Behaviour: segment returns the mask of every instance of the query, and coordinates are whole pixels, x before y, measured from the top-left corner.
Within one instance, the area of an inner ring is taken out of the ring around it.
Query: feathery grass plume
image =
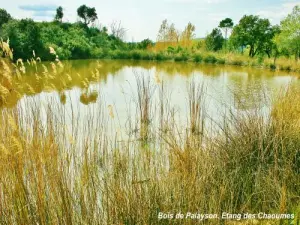
[[[0,84],[0,96],[4,97],[8,95],[9,94],[9,90],[5,87]]]
[[[11,136],[11,141],[12,145],[11,145],[16,151],[15,153],[16,155],[22,153],[23,151],[22,143],[21,142],[18,138],[19,137]]]
[[[72,79],[70,75],[70,74],[67,73],[66,76],[68,80],[68,81],[72,81]]]
[[[9,44],[9,38],[5,43],[1,37],[0,43],[0,47],[6,56],[10,56],[9,57],[12,61],[13,57],[13,51],[10,49]]]
[[[49,72],[47,67],[43,64],[42,63],[43,71],[44,69],[43,74],[48,74]]]
[[[51,62],[50,64],[55,75],[56,73],[57,75],[57,69],[55,63]]]
[[[2,65],[4,72],[5,72],[9,74],[11,74],[11,70],[8,64],[3,60],[1,60]]]
[[[8,124],[12,130],[14,132],[18,130],[18,127],[16,123],[14,118],[10,115],[9,114],[7,119],[8,123]]]
[[[20,64],[22,66],[23,65],[23,61],[20,57],[16,62],[17,66]]]
[[[19,58],[16,62],[17,67],[18,66],[20,67],[18,67],[21,72],[23,72],[24,75],[26,73],[26,69],[24,65],[23,60]]]
[[[49,47],[50,53],[51,54],[56,55],[56,52],[53,47]]]
[[[36,93],[34,89],[30,84],[26,84],[26,88],[28,92],[28,93],[32,95]]]
[[[1,143],[0,146],[0,160],[1,158],[1,153],[5,155],[9,155],[10,153],[8,149],[7,149],[3,143]]]

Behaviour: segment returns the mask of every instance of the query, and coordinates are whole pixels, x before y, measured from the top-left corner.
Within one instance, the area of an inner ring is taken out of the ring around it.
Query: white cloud
[[[281,6],[274,7],[270,7],[264,10],[258,11],[257,14],[264,18],[268,18],[271,22],[275,24],[279,24],[282,19],[287,16],[287,14],[291,13],[293,8],[297,5],[300,5],[300,1],[295,1],[285,0],[284,3],[281,4]]]

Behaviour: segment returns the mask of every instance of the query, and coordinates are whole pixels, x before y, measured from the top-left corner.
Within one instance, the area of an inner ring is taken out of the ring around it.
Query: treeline
[[[61,22],[64,16],[62,7],[58,7],[54,20],[51,22],[36,22],[31,19],[23,19],[19,20],[15,19],[4,9],[0,9],[0,37],[5,41],[9,40],[9,44],[13,51],[14,59],[22,58],[26,60],[32,58],[33,52],[43,60],[52,60],[56,57],[49,53],[49,47],[54,48],[60,59],[75,59],[98,58],[103,58],[107,56],[112,55],[115,50],[122,51],[129,51],[133,49],[146,49],[148,45],[154,44],[148,39],[138,43],[126,43],[121,39],[124,34],[124,28],[115,24],[112,29],[112,33],[108,33],[107,27],[96,26],[93,22],[97,19],[97,14],[95,8],[90,8],[84,5],[78,8],[77,13],[81,21],[75,23]]]
[[[218,27],[213,29],[204,39],[200,40],[193,44],[193,40],[196,35],[195,30],[195,26],[190,23],[187,25],[183,32],[176,28],[175,27],[174,23],[168,24],[167,20],[163,21],[157,36],[158,45],[158,49],[164,48],[169,52],[173,52],[178,53],[177,47],[188,47],[192,46],[191,50],[197,51],[198,50],[202,51],[219,52],[219,51],[237,53],[247,54],[251,57],[260,56],[274,57],[275,59],[281,55],[289,57],[294,56],[297,61],[300,57],[300,7],[296,6],[290,14],[281,21],[280,25],[271,25],[269,19],[264,19],[254,15],[246,15],[241,18],[238,24],[234,25],[232,18],[226,18],[220,22]]]
[[[168,20],[163,20],[158,33],[156,43],[148,39],[138,43],[130,43],[122,41],[126,31],[120,24],[113,23],[109,33],[107,27],[96,26],[94,22],[97,20],[97,13],[95,8],[91,8],[85,5],[81,5],[77,10],[77,14],[81,21],[74,23],[69,23],[63,22],[64,11],[62,7],[58,7],[53,22],[35,22],[30,19],[15,20],[4,9],[0,9],[0,37],[5,41],[9,40],[9,45],[14,51],[15,60],[19,58],[28,59],[32,57],[32,51],[34,50],[36,54],[44,60],[51,60],[54,56],[49,54],[49,47],[54,48],[58,56],[62,59],[106,58],[119,59],[172,60],[179,61],[186,61],[192,59],[195,61],[201,61],[199,54],[227,53],[241,55],[247,55],[251,58],[257,57],[262,58],[266,57],[274,59],[272,67],[276,67],[276,59],[281,56],[298,59],[300,58],[300,7],[296,6],[291,13],[281,21],[280,25],[272,25],[269,20],[253,15],[246,15],[241,18],[238,24],[234,24],[231,18],[226,18],[220,22],[218,27],[213,29],[205,38],[196,40],[196,28],[192,23],[188,23],[183,31],[176,28],[174,23],[169,24]],[[220,62],[225,61],[221,58]]]

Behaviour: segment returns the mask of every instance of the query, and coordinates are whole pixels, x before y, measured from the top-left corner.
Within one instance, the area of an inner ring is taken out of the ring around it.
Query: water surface
[[[189,63],[161,62],[114,60],[77,60],[63,62],[64,68],[57,66],[54,73],[52,66],[46,63],[48,74],[42,65],[27,68],[27,73],[18,81],[19,85],[11,93],[6,102],[2,104],[1,108],[22,108],[24,112],[30,114],[30,108],[34,105],[40,108],[42,115],[46,110],[44,106],[52,108],[53,113],[66,115],[64,123],[72,123],[71,115],[76,115],[83,124],[90,116],[97,117],[101,114],[107,114],[120,130],[129,129],[134,129],[134,127],[128,127],[128,120],[138,117],[137,104],[137,79],[143,77],[150,79],[153,103],[151,110],[158,111],[159,93],[162,85],[164,86],[165,96],[176,115],[177,120],[186,122],[188,110],[188,96],[187,85],[192,81],[204,85],[206,113],[207,117],[216,121],[220,120],[225,111],[229,109],[241,112],[257,111],[266,112],[270,109],[272,100],[278,93],[292,82],[299,83],[295,76],[287,73],[251,68],[216,65],[208,65]]]

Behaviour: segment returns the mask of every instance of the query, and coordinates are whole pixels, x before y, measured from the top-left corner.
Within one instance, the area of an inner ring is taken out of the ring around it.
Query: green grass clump
[[[202,62],[203,58],[202,55],[198,54],[196,54],[195,56],[194,54],[193,61],[197,63],[198,63]]]
[[[120,50],[115,50],[114,52],[113,50],[110,54],[110,57],[113,59],[130,59],[131,57],[130,52],[128,52]]]
[[[213,55],[209,55],[205,57],[204,57],[203,61],[206,63],[215,64],[217,62],[217,58]]]
[[[217,61],[218,64],[225,64],[226,62],[224,58],[218,58]]]
[[[180,55],[176,55],[174,59],[174,61],[188,61],[189,58],[187,54],[178,54]]]
[[[245,63],[241,60],[235,59],[237,60],[233,60],[231,63],[231,65],[241,66]]]
[[[158,52],[156,55],[155,59],[158,61],[162,61],[167,60],[170,58],[168,56],[161,52]]]

